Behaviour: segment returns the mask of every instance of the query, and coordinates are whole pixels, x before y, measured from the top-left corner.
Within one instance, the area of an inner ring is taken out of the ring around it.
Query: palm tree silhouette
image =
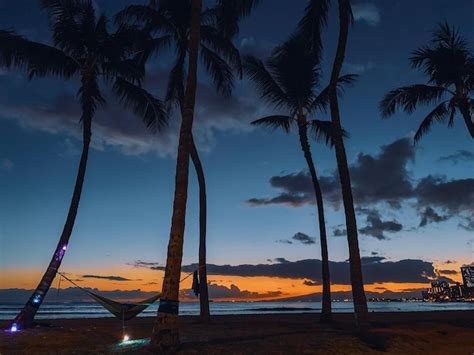
[[[31,41],[10,31],[0,31],[0,66],[20,68],[28,72],[30,78],[52,76],[67,79],[78,76],[80,80],[78,95],[82,113],[80,120],[83,132],[83,147],[73,194],[65,224],[60,238],[48,267],[36,289],[14,321],[18,327],[25,327],[31,324],[55,277],[66,252],[77,214],[86,171],[92,132],[92,121],[97,108],[105,104],[100,85],[101,79],[106,84],[112,84],[112,90],[124,106],[131,109],[136,115],[141,116],[146,126],[158,130],[164,128],[168,119],[165,105],[142,88],[140,82],[144,75],[144,65],[131,55],[137,51],[138,32],[133,29],[124,27],[113,33],[109,33],[107,26],[107,18],[103,15],[97,17],[92,0],[42,0],[41,4],[49,13],[53,34],[54,47]]]
[[[434,122],[448,122],[449,127],[453,126],[457,112],[461,114],[471,137],[474,138],[474,123],[472,119],[472,112],[474,108],[474,101],[470,96],[474,89],[474,58],[466,39],[460,35],[458,30],[446,23],[439,25],[437,30],[433,34],[430,45],[421,48],[415,51],[410,59],[412,67],[423,71],[428,78],[428,84],[416,84],[395,89],[386,94],[380,104],[380,109],[383,117],[388,117],[394,114],[398,108],[409,114],[413,113],[419,105],[438,104],[435,108],[423,119],[414,137],[415,143],[419,141],[423,135],[427,133]]]
[[[177,325],[179,302],[179,291],[185,223],[190,155],[193,151],[193,140],[192,131],[197,88],[198,59],[200,52],[206,68],[213,73],[213,79],[219,91],[224,91],[233,86],[227,84],[232,82],[232,71],[227,71],[221,58],[212,54],[222,54],[219,48],[219,42],[210,41],[213,45],[209,49],[205,43],[205,37],[214,35],[211,30],[206,33],[206,21],[216,24],[222,35],[229,38],[238,33],[238,21],[249,13],[259,0],[216,0],[216,6],[203,12],[202,0],[155,0],[148,3],[152,6],[163,6],[167,15],[175,5],[183,10],[178,17],[183,24],[180,28],[185,28],[187,32],[182,39],[177,38],[178,48],[178,62],[174,64],[168,89],[173,88],[179,92],[168,92],[167,99],[176,98],[181,109],[182,117],[179,138],[176,168],[175,190],[169,244],[162,290],[162,296],[155,325],[153,332],[152,345],[162,351],[174,351],[179,344],[179,333]],[[169,33],[178,33],[171,29],[165,29],[170,23],[162,16],[157,16],[155,25]],[[188,70],[179,72],[184,66],[186,55],[188,59]],[[149,9],[140,8],[145,11],[133,16],[137,18],[145,13],[149,13]],[[200,203],[202,207],[204,193],[201,188]],[[206,217],[201,212],[200,223]],[[205,248],[200,247],[200,255],[205,252]],[[196,164],[198,174],[200,164]],[[200,228],[201,235],[205,230]],[[227,60],[233,61],[229,56]],[[201,283],[207,281],[201,279]],[[186,81],[184,88],[182,84]]]
[[[148,5],[131,5],[120,12],[116,18],[117,22],[139,24],[149,33],[158,36],[155,40],[168,47],[172,45],[176,55],[173,66],[169,75],[166,93],[166,100],[171,108],[178,107],[184,117],[185,86],[186,70],[185,66],[189,56],[188,45],[190,33],[191,2],[187,0],[160,0]],[[234,77],[233,70],[239,73],[241,72],[240,54],[233,44],[230,36],[224,36],[216,20],[220,18],[217,14],[218,8],[212,8],[204,11],[201,16],[200,40],[199,49],[201,59],[207,72],[211,77],[218,92],[225,97],[229,97],[232,93]],[[190,145],[190,156],[194,166],[198,180],[199,190],[199,242],[200,320],[206,322],[210,318],[206,263],[207,200],[204,170],[193,138]]]
[[[344,61],[349,28],[353,18],[350,0],[338,0],[339,18],[339,32],[337,48],[332,70],[328,93],[329,97],[331,117],[334,131],[334,144],[342,194],[345,215],[348,244],[352,292],[356,320],[359,330],[364,331],[368,328],[368,308],[364,288],[358,237],[358,232],[350,176],[343,136],[343,131],[341,124],[337,90],[338,82]],[[310,0],[298,25],[298,32],[307,39],[309,45],[317,56],[321,55],[322,42],[321,37],[322,29],[326,26],[331,0]]]
[[[261,94],[261,98],[278,108],[282,108],[289,111],[289,115],[274,115],[265,117],[252,122],[251,124],[265,126],[273,129],[280,128],[288,133],[293,125],[297,125],[300,144],[310,173],[317,207],[322,259],[322,270],[323,290],[321,322],[327,322],[332,320],[329,262],[323,198],[321,189],[311,152],[308,136],[308,128],[313,134],[314,138],[325,140],[326,144],[333,145],[333,129],[330,121],[308,120],[307,116],[326,111],[328,104],[328,88],[323,89],[320,93],[316,95],[316,88],[320,81],[320,60],[308,48],[306,39],[301,36],[293,35],[289,40],[275,49],[265,63],[252,56],[245,56],[244,68],[245,72],[256,85]],[[340,78],[339,84],[351,84],[354,79],[354,75],[347,75]]]

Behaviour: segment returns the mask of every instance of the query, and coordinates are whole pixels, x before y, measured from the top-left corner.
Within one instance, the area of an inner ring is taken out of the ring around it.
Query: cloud
[[[281,239],[276,241],[279,243],[293,244],[294,242],[298,242],[307,245],[315,244],[316,242],[315,238],[311,237],[306,234],[301,232],[297,232],[291,239],[292,240],[286,239]]]
[[[352,7],[355,22],[356,21],[365,21],[368,25],[373,26],[377,26],[379,23],[381,18],[379,10],[373,3],[359,3],[357,4],[353,4]]]
[[[344,62],[344,69],[343,71],[348,73],[355,74],[362,74],[376,67],[376,65],[372,62],[368,62],[364,64],[347,62],[348,61]]]
[[[110,276],[92,275],[82,275],[79,277],[85,278],[104,279],[114,281],[141,281],[139,280],[134,280],[126,278],[119,276]]]
[[[372,236],[379,240],[383,240],[388,239],[384,232],[394,233],[399,232],[404,228],[399,222],[395,220],[389,221],[382,221],[381,217],[378,211],[372,209],[367,211],[366,223],[367,223],[365,227],[358,229],[361,234]]]
[[[304,280],[303,283],[305,286],[320,286],[322,283],[318,281],[306,280]]]
[[[465,230],[470,232],[474,231],[474,216],[470,216],[472,217],[465,217],[464,220],[466,222],[462,222],[458,224],[459,227]]]
[[[286,263],[290,262],[286,259],[282,257],[278,258],[275,258],[274,261],[278,263]]]
[[[396,261],[386,261],[384,257],[378,256],[366,257],[361,259],[364,276],[364,283],[369,284],[388,282],[399,283],[425,283],[437,278],[438,275],[434,268],[433,263],[417,259],[408,259]],[[304,259],[306,260],[292,261],[282,263],[249,265],[251,264],[235,265],[222,265],[208,264],[207,270],[209,275],[243,276],[248,277],[259,276],[276,277],[309,280],[315,282],[322,282],[321,272],[322,268],[321,260],[315,259]],[[337,262],[330,260],[331,283],[338,284],[350,285],[350,269],[349,260]],[[191,264],[182,266],[182,272],[191,272],[197,269],[198,264]],[[154,270],[163,270],[163,267],[150,267]]]
[[[169,118],[169,127],[155,135],[147,130],[141,119],[122,106],[108,90],[104,89],[104,94],[108,100],[107,105],[98,108],[93,123],[92,148],[99,150],[110,148],[115,149],[126,155],[141,155],[150,153],[160,156],[174,156],[177,147],[180,117],[175,113]],[[37,130],[53,134],[60,134],[69,139],[82,140],[81,127],[79,121],[81,115],[80,106],[70,84],[59,84],[56,80],[49,83],[48,91],[40,88],[45,85],[43,81],[35,81],[28,85],[29,94],[35,98],[21,104],[4,100],[0,101],[0,119],[8,119],[16,121],[22,128]],[[252,117],[259,114],[259,105],[256,97],[242,95],[237,93],[230,98],[223,98],[216,93],[212,87],[201,82],[198,87],[195,115],[195,138],[201,150],[208,151],[215,145],[215,133],[224,131],[229,133],[247,131],[253,129],[248,123]],[[165,72],[151,72],[147,80],[153,83],[166,80]],[[12,88],[12,91],[21,90],[18,88]]]
[[[414,191],[419,206],[430,206],[437,207],[448,213],[453,214],[464,212],[474,213],[474,179],[469,178],[467,179],[448,180],[445,176],[438,176],[428,175],[428,176],[420,180]]]
[[[430,223],[438,223],[444,221],[445,221],[450,217],[448,216],[443,216],[437,213],[434,209],[430,207],[426,207],[424,211],[420,213],[421,219],[419,226],[419,227],[423,227]]]
[[[303,244],[309,245],[310,244],[315,244],[315,238],[309,236],[303,233],[299,232],[292,237],[292,240],[300,242]]]
[[[344,228],[339,228],[337,227],[333,229],[333,236],[335,237],[339,237],[346,236],[347,234],[347,230]]]
[[[0,160],[0,172],[7,172],[7,173],[12,171],[14,167],[14,162],[9,159],[5,158]]]
[[[402,201],[413,196],[413,187],[407,166],[415,157],[415,148],[409,138],[403,138],[381,147],[379,154],[375,155],[359,153],[355,163],[350,166],[350,171],[354,197],[357,204],[361,205],[385,202],[394,207],[399,208]],[[253,198],[246,201],[252,207],[281,204],[291,207],[300,207],[306,204],[314,204],[314,195],[310,175],[305,171],[272,177],[269,181],[271,186],[282,191],[279,195],[269,198]],[[340,205],[341,199],[338,174],[335,170],[330,176],[320,176],[320,183],[324,199],[337,210]]]
[[[445,156],[440,157],[437,161],[440,162],[450,162],[455,165],[459,163],[460,162],[465,162],[474,161],[474,152],[466,150],[457,150],[455,153]]]
[[[246,290],[242,290],[237,286],[233,284],[228,287],[221,285],[211,283],[208,284],[209,296],[212,299],[253,299],[270,298],[277,297],[283,293],[280,291],[271,291],[263,293],[253,292]],[[180,291],[180,297],[185,298],[196,298],[193,289],[185,289]]]

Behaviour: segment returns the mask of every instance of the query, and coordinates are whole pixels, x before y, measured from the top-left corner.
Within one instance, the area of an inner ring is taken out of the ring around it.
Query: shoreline
[[[340,354],[374,354],[383,351],[390,353],[401,354],[409,352],[413,354],[474,354],[474,311],[431,311],[427,312],[373,312],[369,314],[372,327],[369,339],[360,339],[354,329],[354,313],[335,313],[333,325],[320,325],[318,313],[231,315],[215,315],[209,324],[201,324],[197,316],[183,316],[179,318],[182,345],[179,352],[183,354],[242,354],[246,353],[269,354],[289,353]],[[127,347],[120,343],[122,332],[122,323],[114,318],[66,319],[44,320],[36,321],[39,326],[12,334],[2,331],[0,335],[0,353],[4,355],[13,354],[45,354],[53,352],[67,353],[97,353],[128,352],[143,353],[146,349],[139,346],[145,344],[136,340],[150,338],[155,317],[142,317],[126,322],[126,331],[133,341]],[[8,322],[1,321],[0,324],[3,329]]]

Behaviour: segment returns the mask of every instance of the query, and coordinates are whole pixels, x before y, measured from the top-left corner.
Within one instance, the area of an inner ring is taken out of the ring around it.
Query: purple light
[[[63,251],[66,251],[67,249],[67,245],[64,245],[62,248]]]
[[[13,323],[11,327],[10,331],[13,333],[17,332],[19,330],[17,324],[15,323]]]

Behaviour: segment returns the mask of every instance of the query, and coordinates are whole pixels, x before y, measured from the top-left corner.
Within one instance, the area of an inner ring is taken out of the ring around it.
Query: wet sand
[[[201,324],[196,317],[181,317],[180,324],[182,345],[179,350],[179,354],[375,354],[383,352],[391,354],[459,354],[470,355],[474,354],[474,311],[448,311],[444,312],[382,313],[371,313],[370,318],[372,325],[370,335],[362,340],[355,331],[352,314],[335,314],[333,325],[321,325],[318,321],[318,314],[295,314],[214,316],[209,324]],[[121,345],[122,323],[114,318],[101,319],[86,319],[42,321],[34,328],[11,334],[2,331],[0,335],[0,354],[98,354],[119,352],[140,354],[147,353],[146,340],[151,334],[154,318],[137,318],[126,323],[127,331],[133,341]]]

